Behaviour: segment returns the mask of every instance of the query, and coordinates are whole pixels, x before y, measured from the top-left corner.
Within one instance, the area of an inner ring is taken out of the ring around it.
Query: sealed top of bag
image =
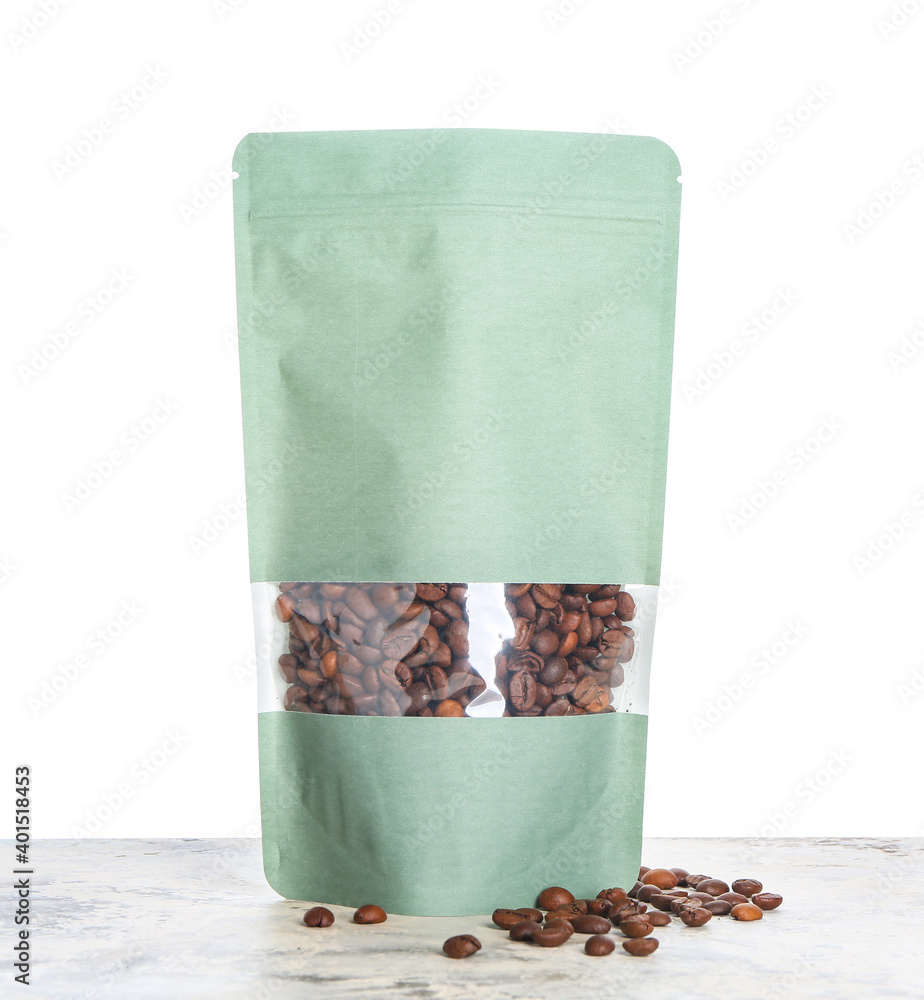
[[[659,582],[680,205],[679,163],[670,148],[654,138],[595,134],[471,129],[250,134],[238,145],[233,162],[238,311],[251,572],[253,581],[511,581]]]

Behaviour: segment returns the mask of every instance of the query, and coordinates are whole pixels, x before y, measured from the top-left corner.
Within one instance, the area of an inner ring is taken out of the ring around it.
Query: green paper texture
[[[440,129],[250,134],[234,151],[234,212],[239,335],[251,580],[324,582],[513,581],[658,584],[660,575],[681,185],[677,157],[662,141],[648,137],[485,129]],[[259,714],[264,860],[268,881],[283,897],[351,905],[375,902],[398,914],[472,914],[531,903],[544,884],[564,884],[581,897],[612,885],[632,886],[639,862],[647,717],[620,713],[562,718],[438,719],[327,716],[278,711]]]
[[[235,225],[249,541],[252,581],[550,581],[659,583],[680,193],[676,155],[659,140],[642,137],[475,129],[249,134],[234,152]]]
[[[356,907],[373,901],[391,913],[426,915],[490,914],[497,907],[533,906],[539,890],[549,885],[565,885],[579,898],[595,896],[603,887],[635,885],[640,861],[647,716],[617,713],[569,718],[478,719],[365,718],[270,712],[259,715],[264,866],[269,885],[286,898]]]

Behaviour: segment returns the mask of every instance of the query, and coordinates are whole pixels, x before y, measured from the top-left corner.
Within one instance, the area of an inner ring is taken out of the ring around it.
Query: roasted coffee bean
[[[632,595],[625,591],[622,591],[615,596],[616,605],[615,614],[623,621],[630,621],[634,619],[636,612],[636,605]]]
[[[671,922],[671,918],[667,913],[655,910],[646,912],[646,917],[649,923],[653,926],[668,926]]]
[[[402,588],[393,584],[376,584],[371,589],[370,595],[373,601],[381,608],[392,608],[402,600]]]
[[[442,949],[447,956],[453,959],[459,959],[469,957],[481,949],[481,942],[475,937],[468,934],[453,936],[445,941]]]
[[[609,920],[602,916],[598,916],[586,914],[578,916],[571,920],[572,926],[576,933],[585,934],[604,934],[609,932],[612,926]]]
[[[450,717],[461,717],[465,716],[465,710],[458,700],[451,699],[446,699],[437,706],[434,712],[434,716],[443,718]]]
[[[730,891],[729,887],[726,883],[719,879],[707,879],[696,884],[696,889],[702,892],[705,892],[717,897],[726,892]]]
[[[571,903],[575,902],[575,897],[571,892],[564,888],[556,886],[545,888],[539,895],[537,901],[537,905],[540,909],[547,910],[554,910]]]
[[[556,917],[568,920],[572,920],[577,917],[586,915],[586,903],[577,900],[572,903],[564,905],[548,912],[547,919]]]
[[[637,881],[629,891],[628,889],[627,896],[630,898],[637,898],[637,894],[639,890],[643,887],[643,883],[641,881]]]
[[[304,703],[308,701],[308,696],[307,692],[304,688],[296,686],[292,686],[285,691],[284,701],[284,705],[287,710],[291,709],[298,703]]]
[[[647,936],[652,933],[653,925],[645,916],[639,915],[634,916],[629,916],[619,922],[618,927],[619,931],[627,937],[632,938],[642,938]]]
[[[651,896],[649,900],[650,904],[659,910],[667,912],[671,910],[671,905],[675,897],[670,896],[662,893]]]
[[[585,900],[587,908],[587,913],[591,915],[602,916],[607,916],[611,908],[612,904],[607,898],[598,898],[590,900]]]
[[[702,901],[702,908],[706,909],[714,915],[720,916],[730,914],[733,905],[725,901],[712,899],[714,900]]]
[[[635,898],[642,902],[646,902],[650,901],[651,896],[662,892],[658,886],[649,884],[642,884],[641,888],[637,890]]]
[[[755,894],[761,892],[763,888],[762,883],[756,880],[747,878],[743,879],[738,879],[732,882],[731,886],[731,890],[748,898],[752,897]]]
[[[622,947],[628,954],[639,957],[651,955],[659,946],[658,938],[650,937],[636,939],[630,939],[622,942]]]
[[[418,583],[416,586],[416,594],[421,600],[434,603],[443,599],[446,595],[448,588],[448,584]]]
[[[547,917],[544,925],[546,928],[557,927],[562,927],[565,931],[568,937],[574,934],[574,929],[570,920],[559,918],[551,918]]]
[[[752,901],[734,905],[731,910],[731,915],[734,919],[744,921],[751,921],[761,919],[763,915],[763,911],[759,905],[755,905]]]
[[[556,655],[548,658],[545,662],[544,666],[540,671],[538,677],[542,684],[549,686],[553,686],[561,681],[569,668],[565,658]]]
[[[275,606],[275,612],[277,617],[281,622],[286,623],[291,620],[295,607],[296,601],[289,595],[284,593],[277,598]]]
[[[354,912],[353,919],[354,923],[361,924],[370,924],[383,922],[387,919],[387,915],[383,909],[379,906],[374,904],[367,904],[360,907]]]
[[[698,899],[704,901],[710,901],[715,898],[710,894],[696,890],[688,893],[688,897],[691,899]]]
[[[610,954],[615,950],[616,943],[612,936],[601,934],[590,936],[586,941],[584,948],[585,953],[590,956],[601,957]]]
[[[510,708],[518,713],[523,713],[532,709],[535,704],[537,693],[537,686],[535,678],[532,673],[522,670],[514,673],[510,676],[508,683],[508,696]]]
[[[600,712],[609,705],[610,695],[607,689],[603,688],[589,676],[584,676],[576,685],[570,696],[576,705],[590,712]]]
[[[693,906],[687,906],[682,908],[679,914],[681,921],[688,926],[693,927],[698,927],[703,925],[709,921],[713,915],[711,911],[703,907]]]
[[[294,655],[290,653],[282,654],[278,659],[278,663],[282,677],[291,685],[295,680],[299,662],[298,658]]]
[[[609,919],[616,923],[628,916],[636,915],[643,911],[646,904],[635,900],[627,899],[613,904],[608,915]]]
[[[556,923],[554,926],[547,926],[533,932],[532,938],[533,942],[543,947],[556,947],[562,945],[572,935],[570,930]]]
[[[335,919],[333,913],[328,909],[322,906],[316,906],[307,910],[304,914],[303,921],[306,926],[313,927],[327,927],[332,925]]]
[[[730,892],[723,893],[714,898],[728,902],[733,906],[739,903],[747,902],[749,898],[739,893],[730,891]]]
[[[662,868],[648,870],[641,878],[642,884],[653,885],[662,890],[671,889],[677,886],[678,882],[677,876],[670,870]]]
[[[512,940],[519,941],[528,941],[532,940],[532,935],[534,931],[541,929],[541,924],[533,920],[522,920],[510,927],[509,936]]]
[[[675,897],[671,904],[670,910],[675,914],[679,914],[682,907],[693,907],[701,905],[698,901],[695,902],[689,899],[682,897]]]
[[[689,873],[686,869],[674,867],[669,869],[677,879],[677,885],[684,887],[687,885],[686,878]]]
[[[756,905],[762,910],[771,910],[777,908],[783,901],[782,896],[778,894],[767,892],[761,892],[751,896],[751,902]]]
[[[698,888],[699,882],[709,880],[712,876],[702,875],[687,875],[686,880],[688,886]]]
[[[531,920],[538,921],[542,919],[542,915],[541,911],[531,908],[509,909],[497,908],[492,915],[493,922],[499,927],[509,930],[517,923],[527,920]]]

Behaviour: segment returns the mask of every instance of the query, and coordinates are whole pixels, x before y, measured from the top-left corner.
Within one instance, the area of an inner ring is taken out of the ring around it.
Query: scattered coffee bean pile
[[[286,710],[327,714],[436,717],[465,717],[467,705],[487,688],[484,679],[475,672],[469,659],[469,618],[466,610],[467,584],[436,583],[400,584],[363,584],[283,582],[276,603],[276,616],[289,626],[288,652],[279,657],[279,669],[290,686],[283,699]],[[636,617],[635,600],[619,585],[575,584],[505,584],[506,606],[512,620],[512,637],[504,641],[495,659],[497,685],[505,701],[505,716],[574,715],[612,711],[611,690],[624,683],[624,667],[634,654],[634,630],[625,623]]]
[[[659,940],[652,936],[653,928],[670,925],[672,912],[688,927],[701,927],[714,916],[730,915],[741,922],[761,919],[765,911],[776,909],[783,902],[780,895],[764,891],[760,881],[746,878],[733,881],[731,885],[706,875],[692,875],[683,868],[649,868],[642,866],[636,884],[628,891],[618,887],[601,890],[595,899],[577,899],[566,888],[555,886],[546,888],[539,894],[536,907],[496,909],[492,915],[493,924],[507,932],[510,939],[543,947],[560,947],[575,934],[586,936],[584,951],[588,956],[601,957],[614,952],[617,939],[610,934],[615,927],[625,939],[621,941],[623,950],[631,956],[649,956],[659,948]],[[455,959],[467,958],[481,950],[481,942],[470,933],[449,937],[441,948],[448,957]],[[352,919],[356,924],[379,923],[388,919],[382,907],[369,904],[356,909]],[[316,906],[304,912],[303,923],[311,927],[327,927],[333,924],[334,916],[326,907]]]

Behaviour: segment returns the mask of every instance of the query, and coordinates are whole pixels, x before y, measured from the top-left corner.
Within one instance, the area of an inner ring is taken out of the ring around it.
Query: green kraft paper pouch
[[[264,864],[269,883],[282,897],[354,906],[373,901],[395,914],[487,914],[497,906],[530,906],[543,886],[564,885],[581,898],[635,882],[640,856],[649,673],[661,554],[680,199],[679,166],[673,151],[654,138],[512,130],[436,129],[246,135],[234,154],[234,216],[249,541],[259,669],[259,727]]]

